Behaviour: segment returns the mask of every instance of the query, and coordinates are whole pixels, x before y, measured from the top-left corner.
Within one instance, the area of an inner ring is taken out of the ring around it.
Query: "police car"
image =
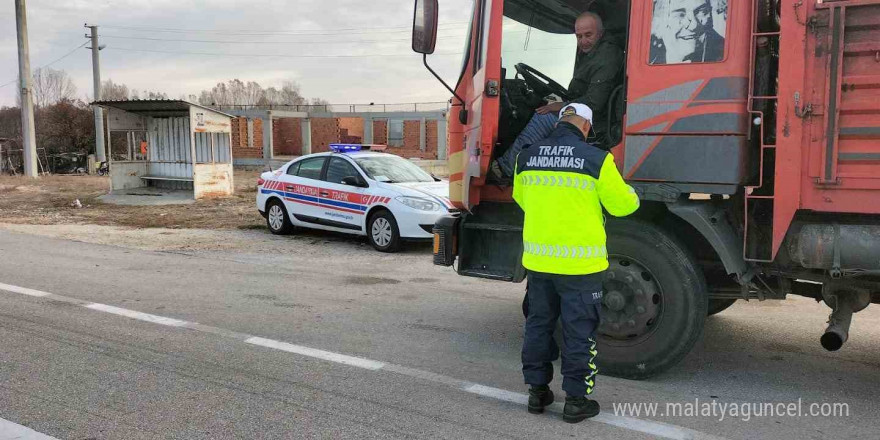
[[[396,252],[404,239],[431,239],[433,225],[438,218],[457,211],[448,199],[448,182],[435,178],[411,162],[398,156],[377,151],[383,148],[354,144],[330,144],[331,152],[307,155],[289,162],[276,171],[263,173],[258,181],[257,209],[266,219],[269,230],[274,234],[287,234],[298,228],[312,228],[367,236],[373,247],[382,252]]]

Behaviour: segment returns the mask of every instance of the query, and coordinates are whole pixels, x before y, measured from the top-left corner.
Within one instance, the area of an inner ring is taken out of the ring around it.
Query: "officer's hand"
[[[540,114],[558,113],[564,107],[564,103],[556,102],[537,108],[536,111],[539,115]]]

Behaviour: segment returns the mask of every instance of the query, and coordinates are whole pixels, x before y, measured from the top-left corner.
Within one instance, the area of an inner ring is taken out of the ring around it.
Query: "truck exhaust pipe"
[[[870,303],[871,295],[866,291],[848,291],[838,291],[826,296],[825,301],[833,310],[829,317],[828,321],[829,325],[820,339],[821,346],[829,351],[836,351],[840,349],[847,340],[853,313],[860,311],[866,307]]]
[[[829,351],[835,351],[839,350],[848,338],[849,329],[851,324],[853,311],[851,307],[847,303],[831,313],[829,320],[829,325],[825,332],[820,339],[821,346]]]

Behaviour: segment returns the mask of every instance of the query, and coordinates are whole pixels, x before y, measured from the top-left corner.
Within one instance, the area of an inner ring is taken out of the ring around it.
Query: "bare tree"
[[[129,89],[126,85],[114,83],[111,79],[109,79],[102,82],[101,89],[101,96],[102,100],[129,100],[131,95]]]
[[[149,91],[149,90],[141,92],[136,89],[130,89],[127,85],[120,83],[115,83],[109,79],[101,83],[102,87],[101,92],[103,100],[136,100],[143,99],[147,100],[160,99],[169,99],[167,93],[156,91]]]
[[[143,99],[144,100],[165,100],[169,99],[169,95],[163,92],[153,91],[145,91],[142,93],[136,89],[132,89],[130,99],[135,100]]]
[[[302,96],[299,86],[293,81],[284,81],[280,89],[273,87],[265,89],[258,83],[253,81],[245,82],[237,78],[223,83],[219,83],[209,90],[203,90],[197,95],[190,95],[190,98],[203,105],[224,106],[243,106],[298,105],[308,104],[308,100]]]
[[[64,70],[57,70],[50,68],[40,68],[33,72],[33,81],[34,105],[39,108],[43,108],[65,100],[71,100],[75,98],[76,92],[76,88],[69,76]]]
[[[301,95],[299,86],[294,81],[286,81],[282,84],[282,88],[279,90],[273,87],[271,87],[265,90],[264,97],[265,104],[270,105],[284,105],[293,106],[306,104],[307,100]]]

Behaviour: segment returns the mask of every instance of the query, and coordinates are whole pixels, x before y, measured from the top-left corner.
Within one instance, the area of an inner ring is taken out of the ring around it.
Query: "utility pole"
[[[21,124],[24,173],[28,177],[38,177],[37,159],[33,102],[31,84],[32,80],[29,57],[29,49],[26,18],[26,7],[25,0],[15,0],[15,5],[17,25],[19,66],[19,73],[21,108]]]
[[[92,60],[93,68],[94,101],[101,101],[101,84],[100,69],[99,52],[101,48],[98,41],[98,26],[84,26],[91,29],[91,33],[85,36],[91,39]],[[105,151],[103,109],[99,106],[94,106],[95,129],[96,141],[96,162],[105,162],[106,158]]]

